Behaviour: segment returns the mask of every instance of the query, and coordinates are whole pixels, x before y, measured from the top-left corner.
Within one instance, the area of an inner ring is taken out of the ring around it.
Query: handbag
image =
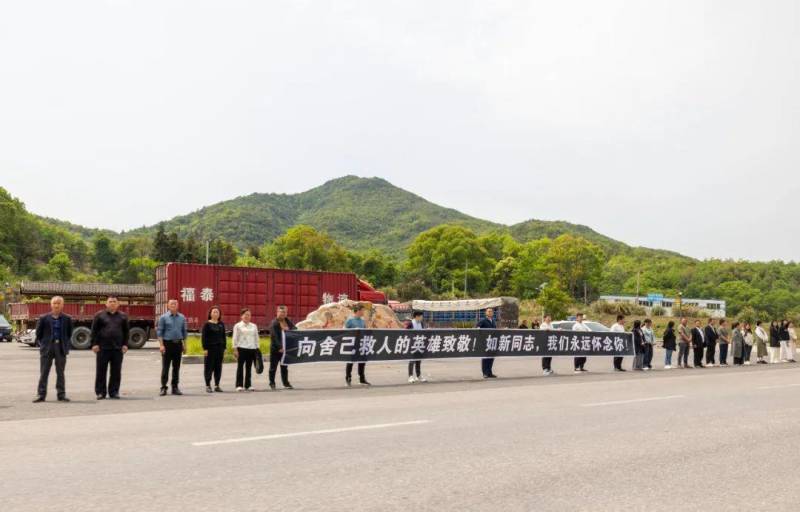
[[[264,371],[264,361],[262,353],[260,349],[256,349],[255,362],[255,370],[257,374],[262,374]]]

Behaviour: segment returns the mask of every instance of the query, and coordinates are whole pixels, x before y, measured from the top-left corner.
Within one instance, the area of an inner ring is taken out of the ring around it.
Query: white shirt
[[[573,326],[571,330],[573,331],[588,332],[591,330],[582,322],[578,322],[576,321]]]
[[[259,349],[259,336],[257,324],[251,322],[247,324],[241,321],[234,325],[233,332],[233,346],[238,348],[253,349]]]
[[[757,326],[756,329],[755,334],[760,340],[764,342],[768,341],[768,336],[766,332],[761,326]]]
[[[423,325],[421,321],[413,320],[412,321],[412,329],[418,330],[423,329]]]
[[[619,324],[620,323],[615,323],[610,329],[611,332],[623,333],[626,331],[625,330],[624,326]]]
[[[553,328],[551,323],[544,322],[540,325],[539,329],[542,330],[553,330]]]

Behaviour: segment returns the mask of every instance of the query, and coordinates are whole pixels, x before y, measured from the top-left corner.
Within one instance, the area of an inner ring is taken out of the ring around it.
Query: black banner
[[[489,329],[427,329],[421,330],[351,329],[347,330],[319,330],[285,331],[283,342],[284,351],[283,364],[292,364],[318,362],[348,362],[393,361],[520,356],[582,357],[611,356],[633,356],[634,351],[631,333]]]

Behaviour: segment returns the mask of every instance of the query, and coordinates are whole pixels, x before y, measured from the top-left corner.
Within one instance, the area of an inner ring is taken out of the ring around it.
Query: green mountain
[[[356,250],[379,249],[402,259],[405,249],[419,233],[441,224],[454,224],[466,226],[478,233],[493,231],[507,232],[521,242],[547,237],[554,238],[563,234],[577,235],[596,243],[610,255],[646,251],[652,255],[675,256],[672,252],[634,248],[597,232],[586,226],[559,221],[530,220],[509,226],[469,216],[454,209],[442,207],[377,177],[367,178],[344,176],[307,191],[294,194],[256,193],[220,202],[163,222],[165,229],[185,237],[191,234],[200,240],[220,238],[230,241],[242,249],[252,246],[260,246],[282,234],[293,225],[305,224],[327,233],[346,248]],[[88,239],[101,232],[112,238],[153,234],[157,226],[144,227],[122,233],[87,228],[54,219],[42,219],[50,224]]]
[[[348,249],[362,250],[377,248],[399,256],[404,248],[421,232],[441,224],[460,224],[479,232],[506,228],[502,225],[468,216],[456,210],[439,206],[379,178],[364,178],[345,176],[304,192],[295,194],[257,193],[221,202],[164,222],[166,231],[176,231],[182,236],[193,234],[199,238],[220,237],[230,241],[242,248],[270,241],[294,225],[305,224],[327,233]],[[155,232],[155,226],[127,232],[132,235]]]

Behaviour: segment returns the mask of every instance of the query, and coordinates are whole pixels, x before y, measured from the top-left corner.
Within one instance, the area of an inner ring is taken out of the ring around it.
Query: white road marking
[[[617,405],[633,403],[667,400],[685,398],[685,395],[672,395],[670,396],[656,397],[636,399],[615,401],[602,402],[590,403],[580,405],[583,407],[594,407],[612,405]]]
[[[222,440],[199,442],[191,443],[195,447],[206,446],[228,444],[277,439],[327,434],[356,431],[382,429],[405,426],[419,425],[430,423],[432,420],[417,420],[404,422],[367,425],[310,431],[297,432],[250,437],[226,439]]]
[[[781,389],[789,387],[796,387],[800,386],[800,383],[794,383],[792,384],[784,384],[780,385],[766,386],[759,387],[756,389],[763,390],[770,390]]]

